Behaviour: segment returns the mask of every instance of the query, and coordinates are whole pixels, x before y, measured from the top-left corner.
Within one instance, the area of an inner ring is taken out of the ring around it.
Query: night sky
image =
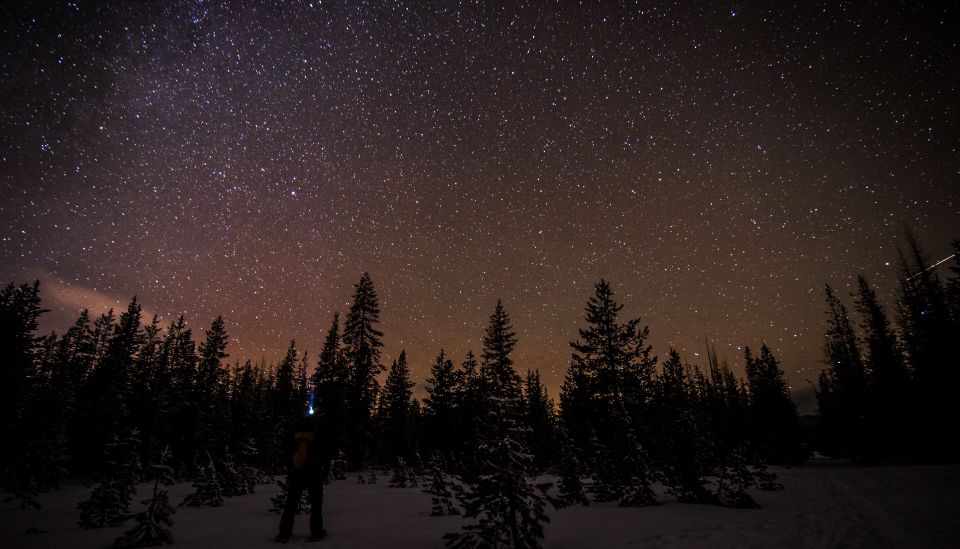
[[[845,297],[860,271],[891,298],[905,223],[914,229],[934,261],[949,254],[949,240],[960,236],[960,78],[958,13],[910,2],[880,10],[859,3],[682,2],[678,5],[534,2],[506,8],[471,2],[124,2],[75,2],[4,2],[0,16],[0,282],[41,280],[48,329],[64,330],[82,308],[124,307],[134,294],[166,323],[183,312],[197,332],[223,313],[231,336],[230,359],[278,360],[292,337],[315,357],[334,310],[346,312],[354,284],[369,270],[381,299],[386,363],[405,347],[418,385],[440,347],[459,360],[468,348],[479,352],[482,329],[500,297],[518,332],[517,367],[541,369],[552,394],[559,389],[586,300],[600,276],[611,281],[626,315],[643,317],[658,356],[674,345],[688,361],[704,364],[706,338],[742,372],[740,347],[766,341],[781,360],[795,391],[806,392],[822,365],[823,283],[830,281]]]

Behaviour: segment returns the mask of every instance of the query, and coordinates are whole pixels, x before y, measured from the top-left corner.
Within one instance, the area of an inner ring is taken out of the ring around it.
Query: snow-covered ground
[[[831,464],[776,471],[787,488],[782,492],[755,492],[762,509],[746,510],[679,504],[664,495],[659,506],[646,508],[617,508],[613,503],[550,511],[551,523],[546,526],[545,547],[559,549],[621,547],[722,548],[729,547],[876,548],[880,547],[917,548],[960,547],[960,466],[855,468]],[[298,516],[294,539],[287,545],[338,548],[442,548],[442,533],[459,530],[460,517],[429,517],[430,499],[417,488],[389,488],[382,476],[378,485],[358,485],[353,478],[328,485],[324,516],[329,538],[320,543],[306,543],[307,517]],[[271,540],[280,517],[267,511],[277,487],[263,484],[255,494],[229,499],[219,508],[177,508],[173,530],[177,548],[227,547],[232,548],[275,547]],[[8,502],[0,506],[0,547],[12,549],[24,547],[105,548],[128,527],[94,530],[77,529],[77,503],[88,496],[86,487],[70,484],[58,492],[42,495],[42,511],[20,511]],[[177,503],[191,490],[187,484],[171,487],[171,502]],[[132,510],[140,510],[139,497]],[[29,528],[40,533],[25,534]]]

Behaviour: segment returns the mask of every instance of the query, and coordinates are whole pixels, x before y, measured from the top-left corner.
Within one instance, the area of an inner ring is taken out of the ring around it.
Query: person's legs
[[[317,481],[311,483],[308,489],[312,504],[310,519],[310,527],[311,537],[320,538],[324,537],[326,533],[323,527],[323,481]]]
[[[287,495],[279,527],[279,533],[278,538],[288,538],[292,536],[293,525],[295,516],[297,512],[304,488],[304,482],[296,475],[292,474],[288,476]]]

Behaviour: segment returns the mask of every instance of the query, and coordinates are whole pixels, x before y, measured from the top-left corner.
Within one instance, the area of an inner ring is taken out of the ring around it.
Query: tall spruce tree
[[[910,395],[911,383],[897,337],[875,292],[863,275],[859,275],[856,308],[861,320],[860,326],[865,350],[865,364],[868,375],[868,453],[873,460],[881,460],[890,455],[903,456],[908,452],[909,422],[910,409],[906,404]]]
[[[445,535],[448,547],[457,548],[503,547],[522,548],[540,548],[543,535],[543,523],[550,521],[545,512],[545,491],[550,485],[536,483],[536,468],[525,442],[528,428],[519,421],[520,399],[519,376],[513,369],[510,353],[516,344],[516,339],[503,305],[499,302],[491,317],[484,337],[483,364],[480,375],[485,378],[483,415],[479,423],[476,459],[471,462],[473,470],[460,476],[462,487],[458,496],[465,518],[477,520],[464,526],[462,531]]]
[[[442,348],[434,361],[427,379],[425,389],[427,396],[423,402],[423,414],[425,443],[431,452],[436,451],[449,458],[449,452],[457,446],[455,438],[459,432],[457,423],[458,401],[458,376],[452,360],[447,358]]]
[[[823,427],[827,450],[834,454],[861,458],[864,444],[864,420],[866,413],[867,378],[856,336],[846,308],[835,295],[831,286],[825,285],[827,307],[827,331],[825,337],[825,355],[828,368],[821,378],[826,384],[821,384],[819,391],[820,416]]]
[[[295,341],[291,340],[288,350],[276,370],[272,399],[272,414],[276,432],[275,439],[278,445],[277,452],[283,447],[295,423],[305,415],[304,406],[306,399],[301,399],[298,388],[299,383],[297,379],[298,355]]]
[[[783,464],[795,464],[803,459],[799,436],[799,421],[795,403],[791,400],[789,390],[782,369],[768,346],[764,343],[759,357],[754,358],[748,346],[744,350],[748,388],[750,397],[751,423],[753,429],[752,440],[762,461]]]
[[[647,340],[649,331],[637,317],[620,324],[617,317],[622,308],[613,298],[613,293],[607,281],[601,280],[595,286],[595,294],[588,299],[586,310],[587,329],[579,329],[580,339],[569,344],[574,350],[570,367],[573,373],[565,381],[563,405],[577,404],[576,416],[569,410],[564,411],[565,421],[573,436],[590,433],[591,439],[576,441],[591,458],[594,480],[613,489],[609,496],[619,498],[621,505],[636,505],[653,503],[653,493],[650,486],[652,472],[647,451],[640,442],[649,434],[650,414],[656,359]]]
[[[677,351],[671,347],[657,382],[657,397],[655,401],[659,443],[655,451],[663,472],[664,481],[670,493],[683,503],[706,503],[713,500],[707,488],[707,477],[711,472],[710,440],[705,435],[695,394],[695,387]]]
[[[314,389],[314,408],[324,427],[324,432],[331,446],[340,449],[345,443],[346,433],[345,429],[349,416],[349,401],[351,377],[348,361],[341,347],[338,313],[334,313],[330,327],[327,333],[311,383]]]
[[[486,377],[496,381],[497,387],[502,390],[508,399],[508,405],[519,403],[521,395],[520,376],[513,367],[513,361],[510,354],[518,343],[508,315],[503,308],[501,300],[498,300],[496,307],[490,318],[482,341],[483,345],[483,351],[481,355],[481,365],[486,371]]]
[[[409,462],[413,454],[413,429],[411,409],[411,403],[413,383],[410,378],[405,351],[401,350],[400,355],[392,364],[385,382],[382,398],[382,415],[381,420],[383,452],[383,457],[391,463],[400,459]]]
[[[457,387],[455,392],[456,411],[455,415],[457,439],[453,446],[460,455],[460,460],[466,463],[472,459],[472,448],[475,448],[478,437],[478,419],[481,415],[485,391],[485,383],[477,359],[472,351],[468,350],[457,376]]]
[[[385,369],[380,361],[383,333],[376,328],[380,315],[379,301],[371,277],[365,272],[355,287],[352,303],[345,322],[343,334],[344,354],[350,367],[351,385],[348,397],[348,436],[350,440],[350,459],[354,468],[359,468],[365,459],[369,449],[371,434],[371,415],[379,390],[377,376]]]
[[[109,336],[103,357],[91,374],[88,381],[90,388],[87,396],[90,400],[84,415],[90,434],[87,440],[91,448],[101,448],[110,442],[114,436],[122,431],[136,428],[130,421],[131,376],[136,355],[143,341],[144,333],[141,327],[141,307],[135,296]],[[103,466],[102,462],[92,464],[95,470]]]
[[[548,395],[546,387],[542,382],[539,370],[529,371],[528,369],[524,385],[523,404],[524,422],[530,429],[527,445],[534,457],[534,463],[538,470],[543,470],[553,462],[557,449],[557,442],[555,432],[554,404]]]
[[[196,376],[196,346],[192,336],[192,330],[188,328],[184,316],[180,315],[177,320],[170,323],[161,345],[161,367],[168,379],[169,393],[156,395],[162,400],[161,405],[166,419],[158,424],[159,439],[168,444],[171,451],[167,464],[182,474],[191,466],[196,455],[194,437],[182,435],[186,433],[193,433],[196,425],[196,414],[194,384]]]
[[[907,231],[908,252],[901,253],[900,296],[898,304],[898,320],[901,330],[902,340],[916,383],[917,399],[914,404],[914,422],[918,430],[920,451],[929,460],[953,460],[960,456],[960,444],[955,437],[944,437],[941,433],[948,432],[960,417],[960,405],[954,395],[954,389],[960,382],[960,369],[956,365],[955,343],[960,334],[960,318],[954,318],[951,312],[949,287],[944,285],[934,267],[912,232]]]
[[[0,470],[4,470],[14,457],[14,451],[22,443],[26,434],[21,432],[21,414],[29,378],[34,367],[34,362],[39,340],[36,334],[40,317],[44,310],[40,307],[39,281],[35,281],[32,285],[24,284],[17,287],[12,283],[0,290],[0,360],[0,436],[6,442],[0,451]]]
[[[192,404],[195,408],[196,418],[194,437],[194,460],[205,460],[209,455],[217,459],[221,459],[226,448],[227,423],[230,419],[226,416],[227,408],[227,373],[223,365],[223,359],[229,356],[226,352],[228,337],[222,316],[218,316],[212,322],[210,328],[206,331],[204,341],[200,346],[195,381],[193,385],[193,400]]]

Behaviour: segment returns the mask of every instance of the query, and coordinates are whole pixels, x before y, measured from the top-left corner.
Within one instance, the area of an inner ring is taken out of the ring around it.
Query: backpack
[[[315,437],[314,433],[307,431],[297,432],[294,437],[297,443],[297,449],[293,456],[293,466],[298,469],[303,469],[306,464],[312,459],[311,452],[311,447]]]

